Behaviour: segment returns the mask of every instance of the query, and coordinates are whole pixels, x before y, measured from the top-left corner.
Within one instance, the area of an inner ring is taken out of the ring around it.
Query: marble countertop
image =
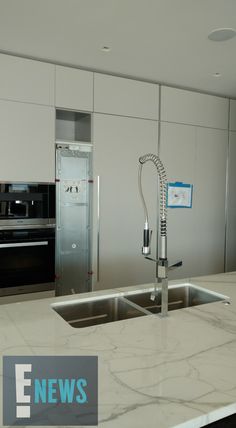
[[[236,273],[229,273],[178,281],[171,281],[171,283],[189,282],[230,297],[231,304],[227,305],[217,302],[170,312],[168,317],[162,319],[155,315],[146,316],[82,329],[75,329],[65,322],[51,307],[52,303],[91,297],[93,293],[4,305],[0,306],[0,355],[97,355],[99,363],[99,428],[140,428],[144,426],[151,428],[197,428],[232,414],[236,412]],[[141,286],[109,290],[110,294],[120,294],[128,290],[149,288],[152,284],[147,284]],[[0,386],[0,419],[2,414],[2,390]],[[108,289],[95,293],[100,296],[108,294]],[[0,359],[0,373],[2,382],[2,359]]]

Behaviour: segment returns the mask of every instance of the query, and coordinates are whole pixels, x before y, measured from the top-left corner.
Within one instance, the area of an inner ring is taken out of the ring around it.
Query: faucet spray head
[[[150,248],[150,244],[151,240],[152,232],[149,228],[149,225],[147,221],[146,221],[144,226],[143,237],[143,241],[142,254],[145,256],[149,255],[151,252]]]

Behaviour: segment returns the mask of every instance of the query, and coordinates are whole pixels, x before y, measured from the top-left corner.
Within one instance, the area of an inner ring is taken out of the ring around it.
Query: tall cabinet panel
[[[14,181],[33,182],[55,182],[55,153],[54,149],[55,133],[55,113],[54,108],[40,105],[0,100],[0,138],[1,146],[0,169],[0,181],[6,181],[10,182]]]
[[[223,98],[175,88],[161,87],[161,155],[167,167],[168,181],[183,181],[193,185],[193,203],[192,208],[168,209],[168,246],[170,258],[183,260],[183,267],[170,273],[170,278],[175,278],[211,274],[224,271],[225,243],[225,202],[228,135],[228,120],[229,100]]]
[[[94,230],[94,289],[125,286],[147,282],[155,280],[155,263],[145,260],[141,254],[144,215],[138,192],[138,157],[148,152],[157,153],[158,122],[154,121],[108,115],[95,114],[94,119]],[[144,169],[144,179],[143,183],[144,191],[150,213],[150,222],[154,230],[153,237],[153,256],[155,256],[155,234],[157,218],[157,174],[155,168],[152,164],[147,164]]]
[[[226,271],[236,271],[236,194],[235,190],[236,174],[236,170],[235,166],[236,162],[236,100],[230,100],[230,104],[229,143],[228,168],[228,181],[227,204],[226,243]]]
[[[169,123],[161,123],[161,157],[167,170],[168,181],[182,181],[193,185],[193,205],[191,209],[168,209],[168,255],[171,260],[183,260],[183,267],[170,273],[170,278],[177,278],[218,273],[224,271],[224,244],[225,222],[225,195],[227,144],[227,131]]]
[[[227,206],[227,218],[226,241],[226,271],[236,271],[236,194],[235,190],[236,176],[236,167],[235,169],[236,161],[236,100],[230,100],[230,122],[229,143],[229,151],[228,174],[228,183]]]
[[[196,180],[196,192],[194,200],[197,208],[197,212],[195,212],[196,222],[195,234],[196,260],[196,266],[197,274],[206,274],[219,273],[224,271],[225,233],[225,209],[226,187],[226,170],[227,160],[228,132],[221,130],[201,128],[196,128],[196,143],[197,147],[196,160],[197,173]]]
[[[196,167],[195,163],[196,153],[196,139],[194,127],[170,123],[161,123],[161,135],[160,156],[166,169],[168,182],[182,181],[195,184],[196,180]],[[167,235],[168,257],[170,263],[179,260],[183,260],[183,267],[169,273],[170,278],[182,278],[187,276],[191,276],[193,272],[196,272],[195,247],[194,240],[196,232],[195,225],[195,219],[194,215],[196,208],[194,201],[192,210],[186,209],[168,209],[167,214]]]
[[[230,100],[230,125],[229,127],[231,131],[236,131],[236,100]]]

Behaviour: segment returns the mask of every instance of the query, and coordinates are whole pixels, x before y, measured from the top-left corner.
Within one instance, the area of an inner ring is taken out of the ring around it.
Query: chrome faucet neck
[[[157,283],[161,283],[162,292],[161,307],[161,313],[162,317],[166,317],[168,314],[168,271],[177,267],[182,266],[182,262],[178,262],[171,266],[168,266],[167,251],[167,208],[166,204],[167,184],[167,179],[165,169],[162,162],[158,156],[150,153],[140,157],[139,160],[140,165],[139,168],[139,189],[145,215],[144,238],[144,244],[142,248],[142,253],[147,259],[156,262],[156,275]],[[142,190],[141,180],[142,166],[148,161],[152,161],[156,167],[159,176],[160,196],[160,205],[159,210],[160,226],[159,252],[158,249],[158,238],[157,241],[157,260],[147,256],[152,253],[150,249],[152,231],[149,230],[148,213]],[[156,287],[150,297],[153,301],[156,296]]]

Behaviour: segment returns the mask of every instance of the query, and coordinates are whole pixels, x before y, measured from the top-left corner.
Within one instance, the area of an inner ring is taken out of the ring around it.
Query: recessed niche
[[[91,114],[87,113],[71,111],[67,110],[56,110],[56,141],[65,141],[78,142],[76,141],[85,142],[91,142]]]

